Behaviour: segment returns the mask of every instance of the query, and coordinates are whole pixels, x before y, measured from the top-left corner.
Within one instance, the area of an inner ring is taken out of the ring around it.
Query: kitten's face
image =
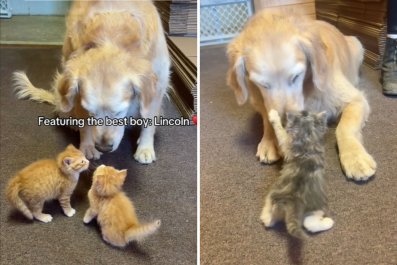
[[[89,162],[81,151],[76,148],[72,145],[68,145],[64,152],[63,151],[60,155],[62,160],[63,166],[68,172],[72,171],[77,173],[81,173],[83,171],[87,170],[89,166]]]
[[[110,166],[100,165],[95,171],[93,177],[93,182],[92,187],[99,195],[104,196],[109,196],[114,194],[120,191],[121,189],[127,174],[127,170],[118,170]]]

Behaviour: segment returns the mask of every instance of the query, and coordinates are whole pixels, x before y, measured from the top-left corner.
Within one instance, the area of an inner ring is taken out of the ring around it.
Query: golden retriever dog
[[[159,114],[163,98],[168,89],[170,61],[166,41],[158,12],[151,1],[113,1],[99,0],[97,1],[77,1],[73,3],[67,18],[67,29],[63,47],[62,70],[56,75],[54,84],[51,92],[34,87],[24,72],[17,72],[13,75],[16,83],[17,94],[19,98],[28,97],[33,100],[54,104],[60,117],[89,118],[121,118],[131,116],[152,119]],[[80,149],[89,158],[98,159],[103,152],[109,152],[117,149],[124,134],[124,126],[83,126],[80,130]],[[155,129],[153,125],[142,128],[134,158],[141,163],[148,164],[156,160],[153,142]]]
[[[264,10],[252,17],[243,30],[229,45],[227,51],[229,62],[229,68],[227,76],[227,84],[233,88],[235,96],[239,105],[244,104],[248,99],[255,109],[263,116],[264,135],[257,148],[257,156],[262,163],[273,163],[279,159],[280,155],[273,129],[269,122],[268,111],[274,109],[282,115],[289,111],[299,111],[305,109],[317,112],[326,111],[328,119],[340,117],[336,131],[337,141],[341,165],[347,177],[356,180],[366,180],[375,174],[376,163],[363,146],[361,131],[368,117],[370,110],[366,97],[357,87],[359,79],[359,69],[363,59],[363,47],[356,37],[345,36],[333,26],[325,22],[310,20],[305,20],[300,17],[287,16]]]

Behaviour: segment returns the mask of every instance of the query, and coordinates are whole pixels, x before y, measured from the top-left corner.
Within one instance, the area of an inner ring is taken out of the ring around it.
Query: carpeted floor
[[[36,16],[17,15],[10,18],[1,20],[0,44],[16,44],[14,43],[33,45],[46,45],[50,44],[55,45],[63,45],[66,24],[64,16]],[[70,2],[63,2],[63,4],[70,4]]]
[[[367,93],[373,111],[363,133],[366,147],[379,164],[375,178],[367,184],[358,184],[346,180],[341,170],[336,151],[335,128],[330,128],[327,134],[326,155],[327,188],[329,200],[329,207],[336,224],[332,230],[313,236],[303,244],[289,238],[282,223],[274,229],[267,230],[260,224],[259,216],[267,189],[279,176],[280,164],[270,166],[262,165],[255,159],[256,147],[262,136],[262,123],[259,115],[255,113],[249,105],[238,107],[232,91],[225,85],[225,74],[227,70],[225,47],[209,47],[201,50],[201,181],[201,240],[200,244],[201,265],[216,264],[281,264],[319,264],[362,265],[397,264],[397,166],[397,100],[382,96],[378,73],[364,66],[360,85]]]
[[[69,264],[173,264],[195,264],[197,243],[196,212],[196,169],[197,165],[196,154],[196,127],[160,127],[157,132],[155,145],[158,161],[151,165],[139,165],[132,157],[136,147],[136,142],[139,132],[138,128],[128,129],[120,146],[116,152],[104,155],[102,159],[93,163],[97,165],[104,163],[120,169],[128,168],[128,176],[124,187],[125,191],[135,204],[138,215],[143,221],[150,221],[158,218],[162,220],[162,225],[159,231],[141,243],[135,243],[122,250],[114,248],[103,242],[97,224],[84,225],[82,221],[84,213],[88,206],[86,194],[91,184],[89,173],[82,175],[78,186],[72,198],[72,206],[78,211],[74,217],[68,218],[62,212],[58,203],[48,203],[45,208],[45,212],[53,214],[54,220],[48,224],[27,221],[18,213],[11,210],[4,197],[4,186],[10,177],[25,166],[38,159],[53,157],[69,143],[78,144],[78,134],[67,128],[37,126],[37,116],[53,117],[52,106],[26,101],[17,101],[13,95],[10,79],[12,71],[25,70],[35,86],[49,87],[54,72],[60,61],[60,48],[0,48],[0,50],[1,69],[0,97],[1,111],[1,170],[0,177],[1,191],[0,200],[1,206],[0,223],[1,229],[0,242],[0,265]],[[166,117],[181,117],[171,102],[166,101],[164,111]]]

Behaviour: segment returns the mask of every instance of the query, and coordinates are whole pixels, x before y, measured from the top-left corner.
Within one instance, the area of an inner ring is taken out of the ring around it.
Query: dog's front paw
[[[67,208],[69,209],[64,209],[64,212],[66,216],[71,217],[76,213],[76,210],[72,208]]]
[[[272,123],[274,123],[280,120],[280,117],[277,111],[273,109],[271,109],[268,114],[269,121]]]
[[[256,157],[258,157],[261,163],[270,164],[275,162],[279,160],[280,158],[277,147],[273,141],[266,140],[262,139],[260,143],[258,145],[257,150]]]
[[[148,146],[142,147],[138,146],[138,148],[135,154],[134,155],[134,159],[140,163],[143,164],[149,164],[155,161],[156,159],[155,152],[153,146]]]
[[[102,154],[102,153],[97,150],[94,145],[80,145],[80,151],[82,151],[88,160],[89,159],[99,159]]]
[[[376,169],[377,165],[372,156],[367,153],[361,144],[357,144],[356,148],[352,147],[351,149],[344,152],[340,154],[340,158],[342,167],[345,173],[347,178],[352,179],[356,181],[366,181],[375,174]]]

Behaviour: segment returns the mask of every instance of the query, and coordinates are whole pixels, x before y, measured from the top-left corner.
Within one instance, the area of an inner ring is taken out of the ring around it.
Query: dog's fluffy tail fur
[[[8,201],[17,209],[25,215],[28,219],[33,220],[33,215],[31,211],[28,208],[24,201],[20,198],[19,193],[20,189],[19,187],[19,183],[15,180],[11,180],[8,185],[6,191],[6,196]]]
[[[157,220],[148,224],[141,225],[132,227],[126,231],[125,236],[125,238],[126,242],[137,241],[139,241],[152,234],[159,228],[161,224],[161,220]]]
[[[15,72],[14,71],[13,78],[16,94],[18,99],[22,99],[27,98],[36,101],[40,103],[48,103],[54,105],[55,105],[55,95],[51,92],[47,90],[40,88],[35,87],[30,81],[25,72],[19,71]]]

